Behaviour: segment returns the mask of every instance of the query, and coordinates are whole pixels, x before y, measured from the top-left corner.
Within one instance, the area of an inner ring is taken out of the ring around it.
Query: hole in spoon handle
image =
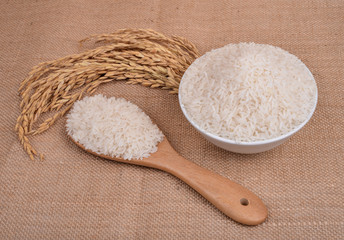
[[[249,205],[249,203],[248,199],[244,198],[241,198],[240,201],[241,205],[245,206]]]

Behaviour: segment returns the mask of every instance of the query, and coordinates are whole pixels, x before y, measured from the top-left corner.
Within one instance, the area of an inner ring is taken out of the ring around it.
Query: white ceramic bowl
[[[181,101],[181,97],[179,94],[179,103],[183,113],[186,118],[196,130],[202,134],[207,140],[219,147],[229,151],[238,153],[249,154],[258,153],[273,149],[283,143],[302,128],[306,125],[306,124],[311,118],[316,108],[318,97],[318,92],[316,87],[315,99],[315,103],[310,113],[307,117],[305,121],[297,127],[291,131],[285,134],[278,137],[266,140],[261,141],[249,142],[238,142],[228,139],[217,136],[202,129],[190,118],[188,114]],[[314,77],[308,68],[307,68],[314,82],[315,82]]]

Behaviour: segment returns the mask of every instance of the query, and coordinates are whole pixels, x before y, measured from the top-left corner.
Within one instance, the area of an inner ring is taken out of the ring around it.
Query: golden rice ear
[[[101,84],[113,81],[125,80],[130,84],[140,84],[147,87],[170,90],[170,93],[177,93],[181,77],[190,64],[199,56],[197,48],[189,41],[180,37],[169,37],[149,29],[121,29],[111,34],[95,35],[81,41],[81,43],[92,41],[94,46],[101,43],[102,45],[78,54],[71,55],[51,61],[41,63],[34,67],[20,85],[19,91],[22,98],[20,106],[21,113],[17,120],[15,130],[25,150],[32,160],[37,153],[26,136],[30,134],[34,135],[46,131],[55,121],[69,110],[77,99],[81,99],[84,93],[93,94]],[[52,117],[45,120],[35,128],[35,126],[44,114],[57,111]]]

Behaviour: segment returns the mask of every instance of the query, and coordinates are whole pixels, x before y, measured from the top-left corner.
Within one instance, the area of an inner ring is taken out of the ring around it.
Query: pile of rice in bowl
[[[218,49],[212,50],[196,60],[186,71],[180,84],[179,91],[180,102],[189,119],[197,125],[202,130],[220,137],[238,142],[256,142],[275,138],[290,132],[306,121],[315,109],[317,98],[317,88],[316,83],[311,73],[302,61],[295,56],[280,48],[265,44],[245,43],[230,44]]]

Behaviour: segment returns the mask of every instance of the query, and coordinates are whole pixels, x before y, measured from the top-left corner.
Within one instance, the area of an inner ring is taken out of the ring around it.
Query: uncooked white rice
[[[73,139],[81,144],[86,148],[96,153],[129,160],[134,159],[142,159],[157,151],[157,144],[163,140],[164,135],[145,113],[136,105],[124,99],[115,97],[107,98],[102,95],[97,95],[90,97],[86,97],[79,101],[75,102],[73,107],[67,117],[67,132]]]
[[[316,84],[306,66],[295,56],[280,48],[265,44],[245,43],[230,44],[218,49],[212,50],[196,60],[187,70],[182,79],[179,90],[181,103],[190,119],[196,123],[202,129],[218,136],[239,142],[250,142],[271,139],[287,133],[305,121],[314,107],[316,99]]]

